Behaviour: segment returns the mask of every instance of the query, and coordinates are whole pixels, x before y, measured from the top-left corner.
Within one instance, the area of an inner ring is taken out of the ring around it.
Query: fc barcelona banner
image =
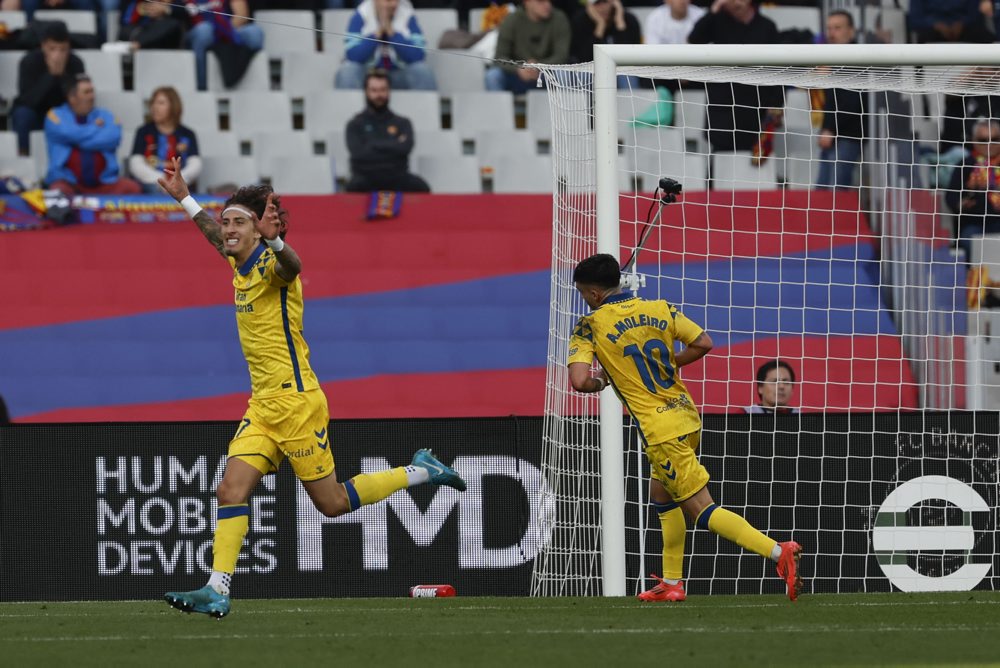
[[[996,589],[1000,586],[998,543],[998,418],[995,413],[706,416],[701,458],[714,478],[709,487],[715,499],[773,537],[803,543],[806,592],[909,591]],[[287,466],[264,479],[250,500],[250,526],[237,566],[233,592],[239,598],[403,596],[416,584],[452,584],[460,595],[527,595],[534,563],[570,511],[573,500],[554,488],[541,471],[542,418],[336,420],[330,426],[339,479],[408,463],[416,450],[427,447],[468,481],[466,493],[426,485],[395,494],[385,501],[334,519],[319,514]],[[158,599],[165,591],[200,588],[211,567],[211,544],[216,512],[214,492],[224,469],[226,446],[238,424],[228,423],[25,424],[0,427],[5,463],[0,475],[0,600]],[[702,530],[690,530],[685,570],[690,594],[781,592],[770,564]],[[637,588],[639,573],[658,572],[660,543],[656,517],[629,492],[626,503],[629,592]],[[645,471],[630,452],[626,467],[633,490],[643,488]],[[572,560],[589,569],[594,559]]]

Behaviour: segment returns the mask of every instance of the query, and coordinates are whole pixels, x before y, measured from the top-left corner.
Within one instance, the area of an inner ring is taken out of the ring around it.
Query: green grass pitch
[[[941,594],[875,594],[803,596],[795,605],[778,596],[731,596],[693,597],[682,604],[642,604],[632,598],[514,598],[235,600],[232,614],[223,620],[177,612],[161,602],[0,603],[0,666],[175,666],[333,666],[365,668],[402,665],[415,667],[490,666],[520,668],[535,666],[592,666],[632,668],[637,666],[984,665],[1000,662],[1000,592],[971,592]]]

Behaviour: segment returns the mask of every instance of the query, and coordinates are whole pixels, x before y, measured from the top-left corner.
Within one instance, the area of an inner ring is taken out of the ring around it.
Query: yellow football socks
[[[748,550],[770,559],[777,543],[753,527],[742,517],[715,504],[711,504],[700,513],[697,519],[697,525],[733,542]]]
[[[234,574],[240,550],[249,525],[249,504],[239,504],[218,507],[217,522],[213,543],[213,570],[230,574]]]
[[[364,505],[368,505],[383,500],[395,492],[404,489],[408,486],[406,467],[398,467],[378,472],[357,475],[344,483],[352,511]]]
[[[686,523],[683,512],[676,504],[671,503],[666,505],[654,504],[658,511],[665,508],[662,512],[658,512],[662,531],[663,549],[663,579],[668,580],[680,580],[683,576],[683,564],[686,534]]]

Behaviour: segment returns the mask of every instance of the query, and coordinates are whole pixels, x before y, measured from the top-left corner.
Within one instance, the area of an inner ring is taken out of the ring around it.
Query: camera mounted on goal
[[[636,269],[638,255],[653,228],[660,220],[664,206],[676,202],[678,196],[682,191],[682,184],[676,180],[666,177],[661,177],[658,182],[658,186],[653,195],[653,200],[648,211],[645,226],[638,242],[628,261],[622,266],[621,275],[621,284],[622,289],[635,292],[646,285],[646,276],[638,273]],[[653,208],[658,202],[655,217],[651,220]]]

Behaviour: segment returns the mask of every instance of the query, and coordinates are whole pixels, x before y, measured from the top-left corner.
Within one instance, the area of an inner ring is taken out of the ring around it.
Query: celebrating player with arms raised
[[[646,601],[682,601],[687,597],[681,580],[686,530],[685,514],[699,526],[777,563],[778,575],[786,581],[789,599],[796,600],[801,584],[797,566],[801,545],[791,541],[780,544],[758,531],[742,517],[715,504],[707,488],[709,474],[697,458],[701,426],[700,415],[677,370],[705,356],[713,347],[710,336],[665,300],[649,301],[621,292],[619,262],[609,254],[598,254],[581,261],[574,270],[573,281],[592,312],[579,320],[570,340],[568,363],[571,384],[578,392],[599,392],[611,383],[637,423],[651,470],[650,498],[659,515],[663,534],[663,581],[638,597]],[[596,377],[590,374],[595,355],[603,369]],[[674,341],[683,342],[685,349],[675,354]]]
[[[337,480],[328,432],[329,414],[326,398],[309,363],[309,351],[302,334],[303,303],[300,258],[284,240],[288,226],[287,215],[270,186],[245,186],[225,201],[220,224],[196,204],[181,173],[179,162],[175,157],[157,183],[183,206],[208,240],[228,262],[233,271],[237,324],[242,348],[249,367],[252,389],[249,407],[229,447],[227,465],[218,490],[218,518],[213,545],[213,571],[206,586],[195,591],[166,593],[165,598],[174,608],[220,617],[228,615],[230,582],[248,526],[249,512],[248,497],[264,474],[273,473],[286,457],[318,510],[330,518],[382,500],[398,490],[428,482],[465,491],[465,484],[455,471],[438,461],[428,450],[419,450],[409,466],[354,477],[341,485]]]

